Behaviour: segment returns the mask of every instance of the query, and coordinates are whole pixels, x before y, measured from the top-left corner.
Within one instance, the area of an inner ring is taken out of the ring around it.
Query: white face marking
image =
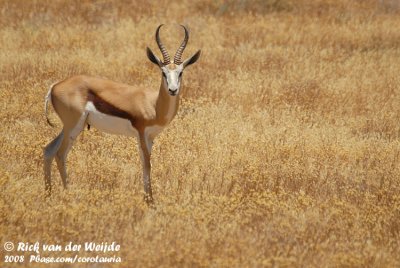
[[[183,64],[176,66],[176,69],[171,70],[166,66],[161,67],[161,68],[163,75],[163,81],[167,84],[164,86],[168,89],[168,93],[173,96],[177,95],[179,93],[181,81],[181,77],[183,70]]]
[[[88,113],[87,118],[88,124],[103,132],[109,133],[110,134],[123,135],[131,137],[138,137],[138,132],[132,125],[130,121],[126,119],[113,116],[102,113],[97,110],[92,102],[88,102],[84,110]]]

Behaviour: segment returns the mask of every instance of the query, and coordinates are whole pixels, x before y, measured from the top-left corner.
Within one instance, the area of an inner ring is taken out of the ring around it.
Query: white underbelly
[[[87,123],[92,127],[94,127],[99,130],[110,134],[123,135],[131,137],[138,137],[138,132],[132,125],[130,120],[106,114],[99,112],[91,102],[88,102],[86,106],[86,111],[88,114],[87,119]]]

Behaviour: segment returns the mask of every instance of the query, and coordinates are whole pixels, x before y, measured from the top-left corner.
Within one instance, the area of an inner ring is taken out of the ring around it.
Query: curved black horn
[[[184,25],[180,25],[184,28],[185,32],[185,36],[183,41],[177,51],[174,58],[174,63],[178,65],[182,64],[182,62],[181,58],[184,50],[187,44],[189,37],[189,33],[187,29]]]
[[[170,57],[165,47],[162,43],[159,34],[159,32],[160,28],[165,24],[160,24],[162,25],[159,25],[156,31],[156,36],[155,36],[157,44],[159,48],[162,53],[164,61],[163,64],[166,65],[170,64]]]

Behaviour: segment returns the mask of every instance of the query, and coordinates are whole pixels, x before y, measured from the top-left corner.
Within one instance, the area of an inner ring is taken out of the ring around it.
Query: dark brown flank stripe
[[[128,113],[114,106],[101,98],[94,93],[93,91],[89,90],[87,100],[88,101],[92,102],[97,110],[102,113],[121,118],[127,119],[132,123],[130,124],[134,125],[134,118]]]

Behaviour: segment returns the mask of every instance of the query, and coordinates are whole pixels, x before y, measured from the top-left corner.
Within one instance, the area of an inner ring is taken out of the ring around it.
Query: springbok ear
[[[185,69],[185,67],[190,65],[196,62],[199,58],[201,54],[201,50],[198,50],[194,55],[187,59],[183,62],[183,66]]]
[[[155,64],[161,67],[162,64],[160,59],[155,55],[154,54],[148,46],[146,50],[146,51],[148,59]]]

